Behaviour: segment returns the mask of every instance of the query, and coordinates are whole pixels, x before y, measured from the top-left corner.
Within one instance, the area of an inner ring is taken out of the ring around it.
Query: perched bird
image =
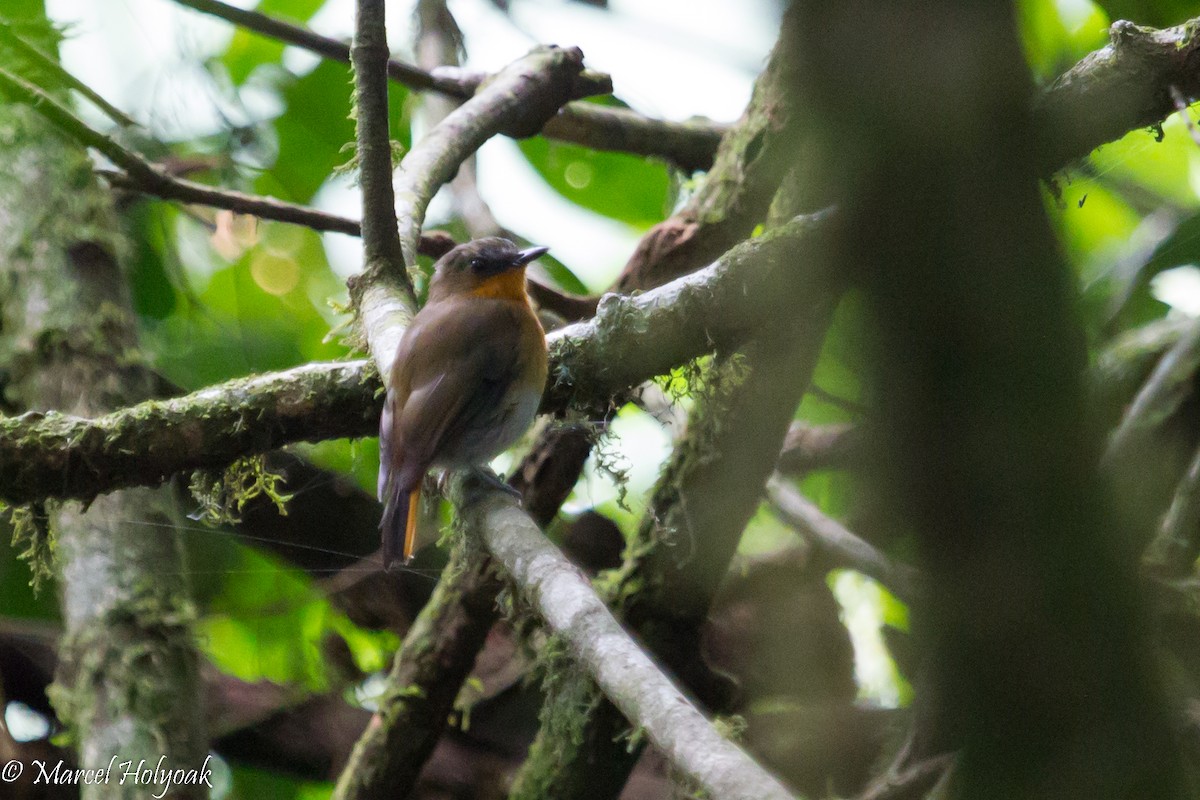
[[[484,465],[517,441],[534,421],[547,375],[547,353],[543,331],[525,291],[525,266],[549,249],[542,246],[521,250],[504,238],[488,237],[457,246],[436,262],[427,301],[400,340],[390,376],[380,430],[381,462],[377,490],[385,509],[380,526],[385,570],[399,551],[407,562],[414,552],[416,523],[422,480],[430,468],[448,469]]]

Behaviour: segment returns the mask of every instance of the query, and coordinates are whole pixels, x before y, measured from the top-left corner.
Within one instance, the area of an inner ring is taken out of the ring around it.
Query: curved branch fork
[[[460,510],[466,530],[479,533],[487,549],[501,563],[528,602],[533,605],[553,633],[562,638],[574,658],[594,677],[598,685],[636,728],[643,731],[679,771],[695,782],[706,796],[734,800],[793,800],[789,791],[737,745],[721,736],[706,718],[661,671],[642,648],[625,632],[582,574],[550,543],[514,500],[472,473],[458,474],[450,484],[450,498]]]
[[[403,258],[408,270],[414,267],[427,205],[440,187],[451,180],[463,162],[493,136],[502,132],[529,137],[537,133],[565,104],[582,92],[581,86],[594,86],[594,81],[583,81],[583,54],[578,48],[538,47],[497,74],[469,100],[449,114],[404,156],[396,180],[396,204]],[[351,282],[351,292],[371,354],[382,376],[388,374],[397,345],[412,312],[411,303],[399,287],[403,281],[371,266],[361,277]]]

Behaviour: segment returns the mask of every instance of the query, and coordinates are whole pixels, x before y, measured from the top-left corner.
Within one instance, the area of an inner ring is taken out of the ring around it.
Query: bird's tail
[[[418,481],[417,486],[407,491],[397,484],[388,487],[388,496],[380,526],[382,537],[382,557],[385,570],[389,570],[398,550],[401,552],[404,564],[410,560],[415,549],[416,537],[416,526],[420,503],[421,485]]]

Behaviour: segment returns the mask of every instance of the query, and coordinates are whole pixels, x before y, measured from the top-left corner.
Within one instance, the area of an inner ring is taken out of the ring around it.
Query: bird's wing
[[[392,410],[398,416],[396,427],[397,439],[391,443],[394,466],[405,486],[414,477],[418,481],[447,444],[459,441],[467,430],[498,411],[518,366],[519,325],[506,304],[469,302],[445,303],[446,309],[428,316],[414,335],[410,350],[400,355],[409,358],[407,397]]]

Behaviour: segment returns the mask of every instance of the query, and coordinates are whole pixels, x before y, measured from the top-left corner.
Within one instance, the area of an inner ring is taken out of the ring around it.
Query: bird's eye
[[[480,258],[474,258],[468,263],[472,270],[478,271],[482,269],[483,265],[483,260]]]

